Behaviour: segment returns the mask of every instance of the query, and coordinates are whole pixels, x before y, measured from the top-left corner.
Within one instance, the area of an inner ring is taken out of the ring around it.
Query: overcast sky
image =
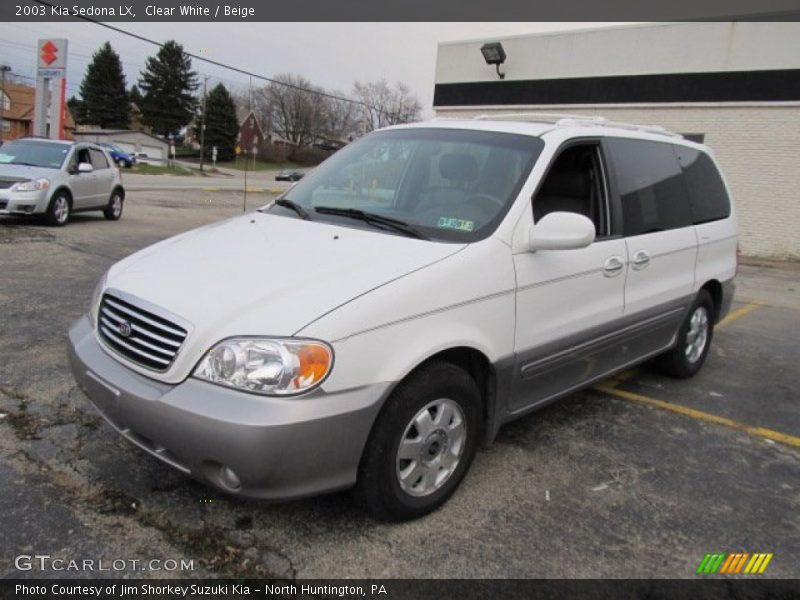
[[[267,76],[288,72],[300,74],[318,85],[350,94],[353,82],[380,79],[404,81],[421,100],[425,117],[431,117],[437,42],[484,38],[609,25],[602,23],[114,23],[120,28],[161,42],[176,39],[187,51]],[[62,37],[69,39],[68,80],[68,95],[76,94],[88,62],[99,45],[108,40],[121,57],[129,86],[136,81],[147,56],[158,51],[154,46],[91,23],[0,23],[0,62],[10,65],[17,74],[35,77],[35,51],[37,38]],[[211,85],[220,80],[230,87],[247,88],[248,77],[195,60],[194,68],[203,75],[211,76]]]

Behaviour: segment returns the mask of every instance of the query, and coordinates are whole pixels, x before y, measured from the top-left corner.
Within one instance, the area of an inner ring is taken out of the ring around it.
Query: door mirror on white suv
[[[78,164],[77,169],[78,173],[90,173],[93,171],[93,167],[90,163],[84,162],[82,162]]]
[[[544,216],[534,225],[530,228],[529,237],[529,251],[546,250],[580,249],[590,245],[595,239],[596,231],[593,222],[585,216],[574,212],[551,212]]]

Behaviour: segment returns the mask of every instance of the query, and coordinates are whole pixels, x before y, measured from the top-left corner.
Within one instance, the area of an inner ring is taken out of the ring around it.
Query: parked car
[[[727,188],[707,147],[660,130],[582,118],[560,119],[532,116],[529,122],[466,120],[400,126],[372,133],[336,153],[278,199],[259,211],[203,228],[129,256],[112,267],[98,284],[88,312],[69,331],[72,373],[98,409],[122,436],[183,473],[232,494],[271,499],[296,498],[350,487],[369,512],[383,519],[410,519],[435,510],[453,494],[467,472],[480,441],[492,441],[502,424],[651,357],[669,374],[683,378],[696,374],[708,356],[715,324],[730,310],[737,262],[737,227]]]
[[[125,193],[118,170],[111,167],[112,159],[105,149],[97,144],[29,138],[6,142],[0,149],[0,214],[33,215],[44,215],[49,225],[64,226],[72,213],[99,210],[110,220],[118,220],[122,215]]]
[[[147,153],[141,152],[134,153],[134,157],[137,163],[148,164],[159,164],[162,162],[160,159],[154,158],[149,157]]]
[[[285,170],[278,173],[275,177],[275,181],[283,181],[296,182],[304,177],[304,173],[294,170]]]
[[[130,168],[137,162],[134,154],[126,152],[116,145],[109,143],[99,143],[99,145],[105,147],[114,162],[121,167]]]

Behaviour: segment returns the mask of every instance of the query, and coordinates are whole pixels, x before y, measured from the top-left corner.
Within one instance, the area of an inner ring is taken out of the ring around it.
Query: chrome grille
[[[98,330],[101,338],[112,349],[135,363],[157,371],[165,371],[172,363],[188,333],[186,329],[168,320],[112,295],[106,294],[102,298],[98,312]]]

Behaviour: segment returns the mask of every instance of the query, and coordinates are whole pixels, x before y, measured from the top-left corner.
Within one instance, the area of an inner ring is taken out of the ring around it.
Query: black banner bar
[[[662,600],[729,600],[791,599],[799,597],[800,587],[797,581],[738,577],[692,580],[395,580],[300,580],[290,581],[268,580],[86,580],[0,580],[0,598],[33,599],[81,600],[92,598],[132,600],[143,598],[157,598],[161,600],[201,599],[266,598],[273,599],[306,598],[356,600],[411,600],[456,598],[460,600],[518,600],[529,598],[548,600],[601,600],[607,598]]]
[[[303,0],[299,2],[285,2],[273,0],[68,0],[4,0],[0,5],[0,21],[73,21],[77,19],[90,19],[111,22],[213,21],[228,22],[295,22],[310,21],[349,22],[480,21],[609,21],[766,20],[787,21],[800,20],[800,0],[672,0],[665,2],[634,0],[563,0],[556,1],[534,0],[418,0],[383,1],[369,0]]]
[[[744,102],[800,101],[800,69],[737,72],[682,73],[529,80],[517,80],[439,84],[435,86],[434,107],[457,106],[599,104],[646,103]]]

